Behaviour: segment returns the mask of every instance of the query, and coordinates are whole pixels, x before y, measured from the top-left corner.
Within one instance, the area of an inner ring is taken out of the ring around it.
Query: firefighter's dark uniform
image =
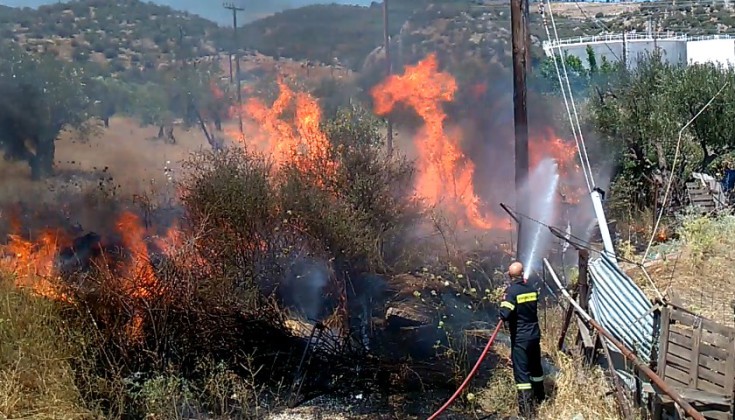
[[[500,317],[508,325],[511,335],[512,351],[511,355],[515,380],[518,393],[518,400],[520,413],[522,417],[530,418],[534,415],[536,404],[540,403],[546,398],[543,383],[544,375],[541,360],[540,340],[541,336],[537,313],[538,291],[533,288],[521,279],[513,281],[507,289],[500,306]]]

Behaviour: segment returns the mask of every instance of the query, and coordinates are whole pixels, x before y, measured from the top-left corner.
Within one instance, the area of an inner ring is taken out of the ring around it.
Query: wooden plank
[[[691,359],[691,350],[687,349],[673,341],[669,340],[668,347],[669,353],[674,355],[681,359],[687,361]],[[686,364],[681,367],[689,366]]]
[[[401,327],[406,326],[418,326],[430,324],[432,319],[419,308],[414,308],[407,304],[402,304],[399,302],[387,309],[385,317],[387,323]]]
[[[717,332],[712,332],[704,328],[702,339],[702,343],[707,343],[717,347],[727,348],[732,339],[726,334],[716,333]]]
[[[732,417],[726,412],[712,410],[708,410],[700,409],[700,413],[707,419],[716,420],[732,420]]]
[[[669,340],[668,340],[670,324],[670,318],[669,314],[671,309],[665,306],[661,311],[661,318],[660,323],[661,327],[659,341],[659,349],[657,374],[664,379],[666,370],[666,358],[668,351],[668,346]]]
[[[735,354],[727,353],[723,351],[712,350],[712,348],[722,350],[728,348],[732,340],[721,335],[703,331],[700,346],[702,356],[709,357],[714,362],[720,362],[724,363],[729,357],[735,357]],[[676,339],[680,342],[686,342],[693,339],[692,334],[692,330],[682,328],[677,325],[672,325],[670,334],[674,334],[680,337]],[[716,354],[723,355],[727,355],[727,357],[717,357]],[[704,346],[707,348],[703,350]]]
[[[716,359],[704,354],[701,354],[700,359],[700,367],[722,374],[725,374],[727,371],[727,361],[723,360]]]
[[[668,365],[666,375],[666,380],[672,379],[683,384],[684,388],[688,386],[689,380],[688,372],[679,369],[672,365]]]
[[[726,389],[731,390],[731,395],[734,402],[735,400],[735,339],[733,339],[728,349],[731,356],[727,361],[727,365],[725,373],[725,376],[730,383],[726,383]],[[734,403],[730,410],[731,415],[730,420],[735,416],[735,405]]]
[[[698,383],[698,388],[696,389],[714,394],[724,395],[728,395],[724,389],[724,388],[705,380],[700,380]]]
[[[709,356],[718,359],[726,360],[729,355],[725,350],[706,344],[700,343],[700,351]],[[671,333],[669,336],[669,342],[677,345],[687,350],[691,353],[692,342],[680,335]],[[679,354],[681,358],[682,357],[686,358],[688,356]]]
[[[689,364],[689,360],[680,357],[671,352],[669,352],[666,356],[666,362],[667,366],[669,364],[677,366],[678,368],[682,370],[686,368]]]
[[[690,402],[697,402],[702,404],[727,406],[732,403],[732,399],[728,397],[710,393],[699,390],[695,390],[687,388],[674,387],[677,392],[682,396],[682,398]],[[671,401],[670,398],[664,395],[664,400]]]
[[[721,392],[723,395],[727,395],[726,389],[727,377],[723,374],[719,374],[709,370],[705,369],[700,369],[698,368],[696,374],[698,381],[705,380],[709,382],[714,386],[721,388]],[[691,388],[698,389],[697,387],[693,387]]]
[[[700,352],[710,357],[721,360],[726,360],[735,356],[723,349],[725,348],[716,347],[705,343],[700,344]]]
[[[692,342],[692,357],[690,360],[690,368],[689,372],[690,376],[690,382],[689,384],[691,388],[697,389],[697,386],[699,378],[698,372],[699,368],[700,350],[701,339],[702,333],[702,325],[700,324],[694,331]]]
[[[683,311],[673,310],[670,316],[673,321],[679,322],[692,328],[696,323],[697,319],[701,320],[702,325],[704,329],[713,333],[718,333],[727,337],[731,337],[735,336],[735,328],[729,327],[718,323],[710,319],[702,317],[697,317]]]
[[[701,341],[702,345],[707,345],[713,347],[724,349],[728,348],[733,340],[725,336],[707,331],[704,328]],[[670,329],[671,333],[681,336],[681,339],[692,340],[692,334],[693,330],[679,325],[672,325]],[[718,358],[717,360],[725,361],[727,358]],[[731,357],[728,352],[728,358]]]
[[[590,332],[586,325],[582,321],[578,316],[577,318],[577,322],[580,334],[582,338],[583,343],[586,348],[590,349],[594,347],[594,344],[591,337]]]

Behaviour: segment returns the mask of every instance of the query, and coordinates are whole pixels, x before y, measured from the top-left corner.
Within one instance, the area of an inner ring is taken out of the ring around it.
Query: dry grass
[[[651,254],[656,258],[645,265],[647,270],[659,290],[670,295],[675,295],[685,307],[708,318],[729,326],[735,326],[735,314],[732,306],[735,301],[735,228],[735,216],[706,217],[689,215],[682,217],[678,232],[679,240],[660,244],[652,250]],[[640,270],[630,268],[629,273],[639,284],[644,283]]]
[[[62,339],[62,321],[53,303],[16,288],[7,278],[0,278],[0,418],[72,419],[91,418],[91,414],[83,408],[81,398],[74,382],[74,374],[68,360],[75,354],[73,348]]]
[[[566,355],[556,350],[564,313],[558,306],[540,312],[540,322],[542,329],[542,351],[545,356],[558,371],[555,375],[547,375],[546,386],[548,398],[539,409],[537,419],[545,420],[570,419],[579,414],[586,419],[620,419],[614,397],[610,394],[611,388],[605,377],[604,372],[598,367],[583,367],[583,360]],[[477,403],[483,411],[509,416],[517,414],[516,392],[510,361],[510,349],[505,345],[499,345],[495,350],[502,360],[506,361],[495,368],[487,385],[478,392]]]
[[[553,11],[556,14],[572,18],[586,20],[600,12],[607,16],[619,15],[626,12],[635,12],[640,10],[640,4],[629,2],[624,2],[612,4],[604,3],[577,3],[555,2],[552,3]]]

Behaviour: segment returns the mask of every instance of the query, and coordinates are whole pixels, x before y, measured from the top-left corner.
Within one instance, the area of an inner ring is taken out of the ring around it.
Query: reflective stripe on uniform
[[[533,382],[543,382],[544,378],[544,376],[536,377],[531,376],[530,379]]]
[[[532,388],[532,387],[531,383],[519,383],[521,384],[516,384],[516,388],[519,390],[531,390]]]
[[[532,302],[537,300],[537,292],[529,292],[531,293],[526,293],[518,295],[516,298],[517,303],[522,304],[520,303]]]
[[[513,310],[515,309],[515,305],[507,301],[502,301],[500,305],[501,309],[503,307],[508,309],[512,311]]]

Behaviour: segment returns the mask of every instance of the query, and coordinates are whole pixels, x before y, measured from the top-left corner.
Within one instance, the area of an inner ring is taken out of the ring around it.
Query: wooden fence
[[[727,205],[722,189],[721,185],[717,184],[713,190],[702,181],[686,182],[687,190],[691,204],[696,207],[700,208],[701,212],[706,213],[710,213],[716,210],[719,210]]]
[[[675,388],[685,400],[691,404],[707,418],[722,420],[732,420],[735,416],[735,329],[718,324],[714,321],[696,316],[689,312],[672,306],[667,306],[661,310],[661,329],[657,373],[668,384]],[[659,395],[655,404],[654,418],[661,418],[666,411],[678,414],[671,400]]]

